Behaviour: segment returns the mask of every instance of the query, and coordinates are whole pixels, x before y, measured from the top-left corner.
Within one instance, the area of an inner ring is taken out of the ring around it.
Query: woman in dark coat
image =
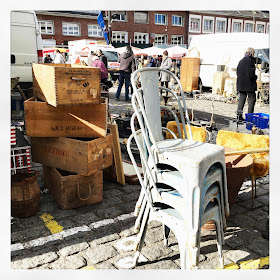
[[[239,100],[237,110],[237,119],[243,121],[244,121],[243,114],[243,110],[246,100],[248,95],[248,113],[254,113],[254,107],[256,100],[256,95],[255,91],[257,90],[257,82],[256,84],[257,77],[255,74],[255,67],[254,48],[248,48],[243,59],[241,59],[237,67],[237,90],[239,93]]]

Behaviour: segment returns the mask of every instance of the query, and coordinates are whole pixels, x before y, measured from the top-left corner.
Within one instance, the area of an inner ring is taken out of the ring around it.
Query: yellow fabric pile
[[[259,135],[239,133],[230,131],[226,131],[220,130],[217,135],[216,144],[226,147],[232,148],[236,150],[252,149],[257,148],[264,148],[269,147],[269,135]],[[250,171],[250,175],[253,176],[260,177],[264,176],[268,173],[269,169],[269,161],[267,158],[268,152],[264,153],[260,153],[250,154],[254,160],[253,166]]]
[[[191,126],[192,133],[193,137],[193,140],[201,142],[205,142],[207,137],[207,133],[205,129],[201,127]],[[169,121],[167,124],[166,128],[172,130],[170,131],[174,132],[177,137],[179,137],[176,121]],[[183,129],[183,125],[184,124],[180,123],[181,132],[182,134],[182,138],[185,139],[185,135]],[[166,138],[168,139],[172,139],[174,137],[170,134],[172,133],[167,132],[166,134]],[[187,125],[186,124],[187,137],[189,140],[189,134]]]

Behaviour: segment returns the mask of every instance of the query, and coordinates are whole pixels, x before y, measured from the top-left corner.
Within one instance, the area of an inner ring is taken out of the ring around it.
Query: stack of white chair
[[[135,71],[132,75],[132,84],[134,91],[132,98],[132,105],[135,112],[131,119],[132,135],[128,138],[127,148],[141,185],[141,193],[135,208],[136,221],[135,226],[138,236],[136,244],[135,266],[143,245],[148,222],[154,220],[162,222],[164,226],[164,243],[167,247],[170,230],[174,232],[179,245],[181,269],[196,268],[199,262],[200,246],[200,237],[201,227],[208,221],[213,220],[216,226],[218,249],[221,266],[223,267],[222,245],[224,244],[224,237],[223,230],[226,226],[226,218],[229,214],[228,196],[227,191],[224,148],[213,144],[197,142],[193,140],[183,91],[179,80],[172,72],[158,68],[145,68]],[[160,89],[168,91],[174,97],[178,105],[185,135],[187,136],[185,123],[188,128],[190,139],[182,139],[180,125],[177,116],[173,113],[174,118],[176,121],[180,139],[176,139],[175,133],[161,126],[161,108],[172,112],[169,108],[160,105]],[[163,71],[174,77],[181,89],[181,93],[179,97],[170,89],[159,87],[158,76],[159,71]],[[133,137],[141,154],[140,155],[144,177],[142,178],[131,150],[131,142]],[[167,130],[173,135],[174,139],[164,139],[163,130]],[[141,87],[136,88],[136,80],[140,75]],[[136,117],[140,127],[139,131],[135,130],[135,121]]]

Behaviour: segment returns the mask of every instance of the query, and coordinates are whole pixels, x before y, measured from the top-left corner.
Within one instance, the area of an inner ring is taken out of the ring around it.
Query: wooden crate
[[[99,104],[101,95],[100,72],[100,68],[86,67],[81,66],[77,67],[70,64],[40,64],[32,63],[33,83],[33,92],[35,96],[47,102],[52,106],[81,104]]]
[[[80,207],[85,205],[92,204],[101,203],[103,199],[103,172],[99,171],[89,176],[84,176],[57,169],[56,168],[44,165],[43,167],[44,181],[45,186],[49,189],[52,194],[59,205],[61,209],[65,210]]]
[[[215,72],[213,77],[213,81],[212,92],[213,93],[221,95],[223,95],[224,92],[225,80],[229,75],[228,73],[224,72]]]
[[[54,107],[42,101],[36,101],[36,97],[32,97],[24,102],[24,108],[26,132],[26,136],[39,137],[89,137],[93,138],[98,137],[105,137],[107,132],[107,112],[108,106],[107,102],[99,104],[87,104],[67,106]]]
[[[199,70],[200,68],[200,58],[193,57],[185,57],[187,58],[182,58],[181,67],[180,80],[182,87],[185,92],[190,92],[198,89]]]
[[[51,166],[67,171],[87,176],[91,175],[112,165],[113,159],[112,135],[110,134],[104,138],[90,139],[87,138],[83,139],[60,137],[51,137],[47,138],[43,137],[30,137],[31,145],[31,149],[32,161]]]

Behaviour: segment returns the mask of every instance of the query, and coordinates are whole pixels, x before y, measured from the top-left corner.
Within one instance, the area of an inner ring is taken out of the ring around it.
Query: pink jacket
[[[92,67],[97,67],[101,69],[101,79],[105,79],[108,78],[108,72],[105,65],[101,60],[97,59],[96,60],[92,62]]]

